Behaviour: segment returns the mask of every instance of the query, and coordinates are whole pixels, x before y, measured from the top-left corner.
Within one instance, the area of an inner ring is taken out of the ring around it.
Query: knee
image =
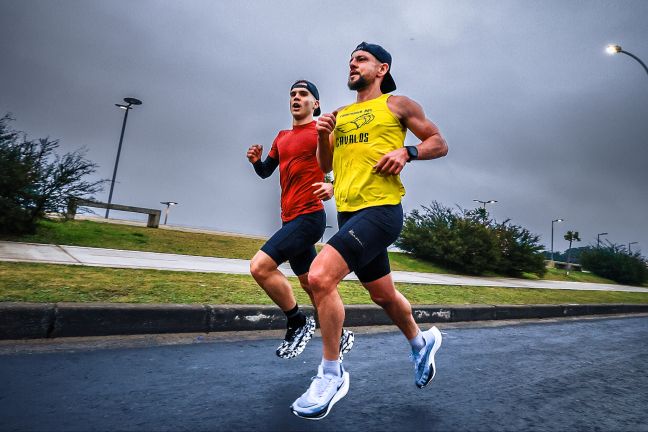
[[[335,282],[325,271],[312,267],[309,273],[308,278],[308,286],[303,288],[308,291],[309,291],[315,295],[321,294],[335,288]]]
[[[388,306],[393,303],[396,299],[394,293],[370,293],[371,300],[376,304],[382,307],[384,307]]]
[[[267,265],[261,260],[257,258],[253,258],[250,263],[250,273],[256,280],[263,279],[268,275],[269,269]]]

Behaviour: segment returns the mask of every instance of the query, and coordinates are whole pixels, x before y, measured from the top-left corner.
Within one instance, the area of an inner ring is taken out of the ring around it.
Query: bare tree
[[[103,180],[87,181],[85,177],[95,172],[97,165],[85,158],[85,148],[60,156],[56,152],[59,146],[59,141],[46,138],[28,140],[24,133],[10,128],[8,124],[12,119],[8,113],[0,119],[0,233],[17,234],[34,231],[37,220],[44,217],[47,212],[63,213],[69,197],[74,196],[91,198],[91,195],[102,190]]]

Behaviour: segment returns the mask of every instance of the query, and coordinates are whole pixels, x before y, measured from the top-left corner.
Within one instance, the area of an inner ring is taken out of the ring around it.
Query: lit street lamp
[[[606,52],[611,55],[617,54],[618,53],[622,53],[627,55],[631,57],[641,64],[647,74],[648,74],[648,67],[644,64],[642,60],[635,55],[627,51],[623,50],[621,46],[615,44],[611,44],[606,47]]]
[[[173,202],[169,201],[167,202],[159,202],[162,204],[166,205],[165,214],[164,225],[168,224],[167,223],[167,220],[170,209],[170,206],[173,206],[178,204],[177,202]]]
[[[123,99],[128,105],[118,104],[114,104],[118,107],[125,110],[117,154],[113,173],[109,195],[108,204],[105,215],[105,218],[108,218],[110,209],[110,205],[112,201],[113,191],[122,145],[126,124],[129,111],[132,109],[132,105],[141,105],[142,101],[138,99],[128,97]]]
[[[631,249],[631,245],[639,243],[635,241],[636,242],[630,242],[628,245],[628,253],[630,254],[632,253]]]
[[[564,221],[564,220],[559,218],[559,219],[552,220],[551,237],[551,261],[555,260],[554,259],[554,223],[558,222],[559,223]]]
[[[496,203],[498,202],[497,200],[493,200],[483,201],[477,199],[473,199],[474,202],[477,202],[482,204],[484,211],[486,208],[486,204]]]
[[[600,246],[600,236],[608,235],[608,233],[606,232],[602,233],[597,234],[597,248],[601,247]]]

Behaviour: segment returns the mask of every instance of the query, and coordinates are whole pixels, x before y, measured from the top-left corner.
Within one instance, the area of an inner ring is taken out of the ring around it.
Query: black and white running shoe
[[[348,353],[352,348],[354,344],[354,333],[351,331],[343,328],[341,337],[340,342],[340,349],[339,360],[342,361],[344,354]]]
[[[312,337],[316,326],[314,318],[311,316],[307,316],[304,326],[293,328],[288,327],[284,340],[279,346],[276,351],[276,355],[281,358],[288,359],[293,358],[301,354]]]

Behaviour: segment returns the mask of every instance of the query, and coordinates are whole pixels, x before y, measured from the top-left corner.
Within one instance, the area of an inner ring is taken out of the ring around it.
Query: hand
[[[246,155],[248,159],[252,164],[256,163],[260,159],[262,155],[263,147],[264,146],[256,144],[251,146],[248,150]]]
[[[311,185],[318,188],[313,192],[316,197],[321,200],[326,201],[330,199],[334,194],[334,186],[330,183],[322,182],[318,182]]]
[[[383,156],[373,168],[375,173],[383,175],[398,175],[402,170],[409,157],[406,149],[403,147],[392,151]]]
[[[336,115],[331,113],[327,113],[320,116],[317,121],[316,126],[317,131],[320,136],[323,135],[328,137],[333,131],[335,127],[336,121]]]

